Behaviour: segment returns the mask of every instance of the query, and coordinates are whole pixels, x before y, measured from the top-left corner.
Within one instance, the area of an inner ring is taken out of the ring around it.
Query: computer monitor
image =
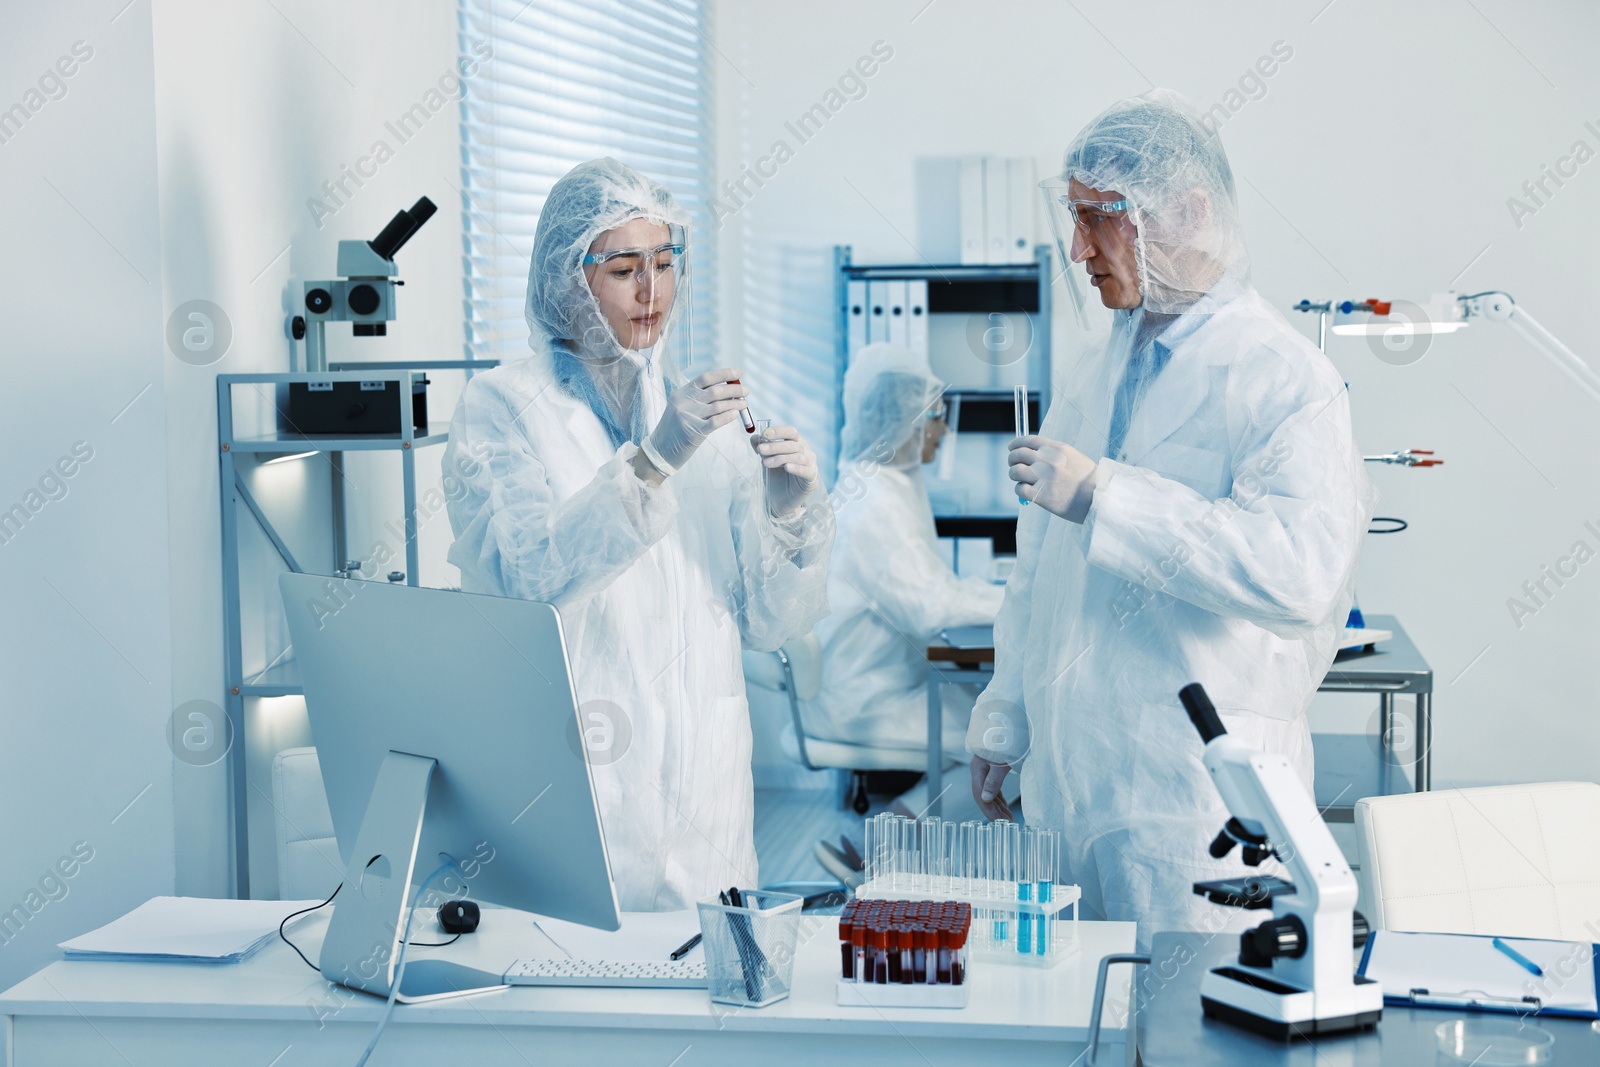
[[[412,888],[449,858],[459,861],[458,894],[609,930],[619,929],[617,903],[581,731],[559,613],[547,603],[291,572],[279,581],[345,874],[319,961],[325,978],[385,997],[389,991]],[[438,960],[407,959],[400,996],[408,1002],[498,986],[502,978]]]

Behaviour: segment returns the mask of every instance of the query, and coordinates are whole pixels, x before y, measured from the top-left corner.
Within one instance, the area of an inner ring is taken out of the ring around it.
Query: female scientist
[[[676,327],[687,315],[687,216],[664,187],[608,157],[578,165],[554,185],[537,222],[525,309],[532,355],[473,377],[454,414],[444,464],[464,481],[448,508],[455,539],[449,553],[467,591],[551,602],[562,615],[589,761],[621,908],[632,911],[680,909],[731,884],[756,885],[750,728],[740,658],[741,644],[766,651],[810,630],[826,611],[825,578],[834,525],[811,450],[791,426],[755,438],[739,425],[747,394],[738,369],[718,369],[682,382],[667,347],[688,340]]]
[[[941,558],[922,467],[934,459],[944,430],[943,383],[933,376],[926,357],[899,345],[865,345],[852,359],[844,380],[843,462],[833,497],[839,532],[828,579],[829,616],[817,629],[823,648],[823,682],[816,698],[803,708],[809,734],[821,739],[882,747],[927,750],[927,663],[923,649],[942,628],[993,623],[1002,603],[1004,589],[980,578],[960,579]],[[962,686],[941,686],[945,695],[943,743],[946,754],[962,753],[975,691]],[[846,878],[851,857],[824,842],[817,850],[819,861],[836,876]],[[925,782],[892,805],[900,815],[919,815],[928,803]],[[951,781],[958,786],[943,793],[948,808],[964,800],[968,769],[958,766]]]

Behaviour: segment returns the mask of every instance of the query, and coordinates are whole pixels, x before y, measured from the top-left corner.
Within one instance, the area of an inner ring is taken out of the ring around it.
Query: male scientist
[[[1347,393],[1336,369],[1252,287],[1230,169],[1221,144],[1182,97],[1158,90],[1119,102],[1089,123],[1066,151],[1061,177],[1041,182],[1063,256],[1083,266],[1115,324],[1100,353],[1079,362],[1036,433],[1011,442],[1010,476],[1022,501],[1017,561],[996,626],[996,674],[975,707],[968,733],[974,796],[990,818],[1010,818],[1000,785],[1019,763],[1027,820],[1065,833],[1064,876],[1082,887],[1085,918],[1138,921],[1141,947],[1160,929],[1223,930],[1252,924],[1246,912],[1222,912],[1192,892],[1192,883],[1243,873],[1242,863],[1211,860],[1206,847],[1229,815],[1202,765],[1202,745],[1176,697],[1182,685],[1203,682],[1230,733],[1255,747],[1285,755],[1311,789],[1312,751],[1305,710],[1330,664],[1352,600],[1359,551],[1375,499],[1353,439]]]

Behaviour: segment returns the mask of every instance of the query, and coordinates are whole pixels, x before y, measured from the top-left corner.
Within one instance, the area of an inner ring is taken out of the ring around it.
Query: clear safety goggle
[[[1040,183],[1049,204],[1055,210],[1061,211],[1078,231],[1088,235],[1095,227],[1127,217],[1130,211],[1130,204],[1126,198],[1106,201],[1071,197],[1067,182],[1055,177]]]
[[[624,248],[584,254],[582,264],[600,266],[603,272],[614,275],[619,281],[631,277],[635,283],[658,277],[673,269],[687,248],[683,237],[675,234],[675,239],[653,248]]]

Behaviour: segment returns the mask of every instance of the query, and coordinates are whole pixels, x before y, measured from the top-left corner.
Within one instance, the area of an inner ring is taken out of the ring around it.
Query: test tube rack
[[[951,901],[970,904],[973,909],[973,927],[969,942],[973,958],[993,962],[1047,968],[1078,951],[1077,915],[1081,889],[1075,885],[1053,884],[1049,902],[1015,900],[1017,883],[972,879],[952,879],[950,888],[920,889],[890,885],[888,879],[874,879],[855,889],[856,899]],[[1032,950],[1024,952],[1019,946],[1025,940]],[[1060,914],[1070,907],[1070,917]]]
[[[840,916],[841,976],[837,984],[837,1004],[845,1006],[944,1008],[965,1008],[970,994],[969,938],[973,928],[974,908],[953,902],[854,901],[847,902]]]
[[[954,901],[972,906],[974,922],[968,948],[974,958],[1022,966],[1049,967],[1077,951],[1079,886],[1057,882],[1060,838],[1054,831],[1006,822],[948,822],[935,817],[917,820],[882,812],[865,823],[864,883],[854,891],[857,899]]]

